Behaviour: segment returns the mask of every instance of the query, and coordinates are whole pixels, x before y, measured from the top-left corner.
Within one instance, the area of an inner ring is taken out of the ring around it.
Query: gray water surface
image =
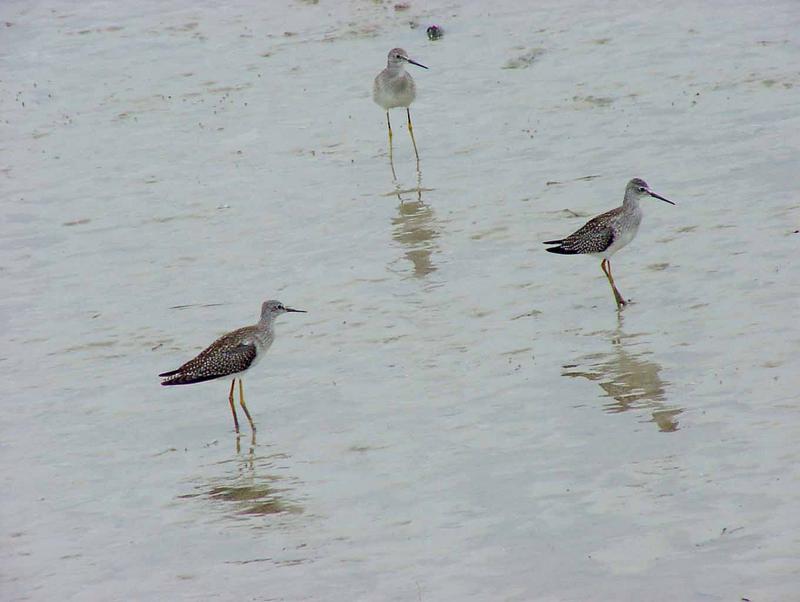
[[[644,4],[583,2],[414,2],[398,11],[392,2],[53,2],[8,1],[0,6],[0,171],[3,233],[0,250],[3,398],[0,592],[4,600],[253,600],[376,601],[797,600],[800,581],[800,404],[800,304],[798,162],[800,147],[800,9],[795,1]],[[271,354],[244,382],[259,436],[234,438],[224,381],[165,389],[154,375],[179,365],[227,330],[253,322],[267,297],[310,312],[282,316]],[[620,202],[626,181],[636,175],[679,204],[647,203],[638,239],[612,259],[618,287],[633,303],[619,315],[597,259],[546,254],[540,241],[561,237]],[[371,81],[395,45],[431,68],[413,70],[420,94],[412,109],[421,158],[418,176],[401,111],[394,112],[396,183],[387,160],[385,115],[370,99]],[[423,32],[433,22],[445,28],[445,38],[430,43]]]

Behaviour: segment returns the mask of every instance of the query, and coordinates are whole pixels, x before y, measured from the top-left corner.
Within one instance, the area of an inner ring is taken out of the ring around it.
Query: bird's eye
[[[639,192],[646,192],[646,188],[642,187],[640,187],[638,188]]]

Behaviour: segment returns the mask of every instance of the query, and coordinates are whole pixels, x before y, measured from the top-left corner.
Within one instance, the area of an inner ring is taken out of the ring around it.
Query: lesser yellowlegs
[[[642,219],[642,211],[639,204],[640,199],[647,196],[653,197],[674,205],[675,203],[652,191],[646,182],[636,177],[627,184],[622,206],[615,208],[592,219],[574,233],[563,239],[547,241],[543,244],[559,246],[545,249],[549,252],[560,254],[588,254],[602,257],[601,268],[609,281],[618,309],[627,304],[616,287],[611,273],[610,258],[613,254],[631,242],[635,237]]]
[[[389,110],[393,108],[406,108],[408,129],[411,137],[417,162],[419,161],[419,157],[413,131],[409,108],[416,96],[416,88],[413,78],[405,70],[405,62],[427,69],[427,67],[409,58],[405,50],[397,47],[388,52],[387,67],[378,74],[374,80],[373,93],[373,100],[386,111],[389,141],[389,152],[390,162],[392,162],[392,132],[389,114]]]
[[[243,327],[223,335],[194,358],[185,363],[177,369],[159,374],[163,378],[162,385],[184,385],[222,378],[233,378],[229,394],[229,401],[234,421],[235,431],[239,433],[239,425],[234,403],[234,388],[237,377],[239,381],[239,400],[254,433],[256,428],[244,400],[242,378],[244,373],[257,364],[272,344],[274,339],[273,321],[278,315],[288,312],[306,313],[304,311],[286,307],[280,301],[268,300],[262,304],[260,321],[254,325]]]

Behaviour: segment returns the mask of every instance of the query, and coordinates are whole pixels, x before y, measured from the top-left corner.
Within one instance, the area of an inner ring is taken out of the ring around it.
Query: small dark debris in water
[[[598,178],[602,176],[596,174],[594,175],[589,175],[576,178],[572,179],[567,181],[590,181]],[[545,186],[559,185],[565,182],[561,181],[547,181]]]
[[[185,309],[195,307],[211,307],[222,306],[222,303],[212,303],[208,304],[189,304],[172,306],[167,309]]]
[[[297,33],[296,32],[286,31],[282,34],[286,37],[293,37],[297,35]]]
[[[61,225],[69,227],[72,226],[83,225],[91,222],[91,218],[83,218],[81,219],[65,222]]]
[[[426,29],[426,33],[429,40],[433,41],[438,40],[442,38],[444,34],[444,29],[437,25],[431,25]]]
[[[516,320],[527,317],[535,317],[542,314],[542,312],[538,310],[534,309],[525,313],[512,317],[511,320]]]
[[[730,530],[726,527],[724,528],[723,528],[720,534],[720,536],[736,532],[744,529],[744,527],[738,527]]]
[[[242,565],[254,563],[266,562],[270,562],[274,559],[267,557],[263,558],[257,558],[245,560],[225,561],[225,564],[233,564]]]
[[[151,346],[151,351],[156,350],[163,346],[163,343],[158,343],[158,344],[152,347]]]
[[[410,7],[410,3],[406,2],[401,2],[394,4],[394,10],[399,12],[408,10]]]

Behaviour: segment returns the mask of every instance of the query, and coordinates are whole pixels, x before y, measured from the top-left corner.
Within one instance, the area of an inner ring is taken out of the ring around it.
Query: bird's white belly
[[[623,247],[629,244],[636,237],[636,233],[639,229],[638,225],[617,231],[614,236],[614,242],[611,243],[606,250],[598,254],[605,259],[609,258]]]
[[[263,355],[263,351],[259,349],[259,350],[251,363],[248,368],[248,370],[252,369],[253,368],[260,362]]]
[[[399,107],[406,108],[414,101],[414,93],[405,92],[398,94],[391,94],[382,92],[376,95],[376,103],[386,110]]]
[[[228,375],[224,378],[239,378],[247,372],[251,371],[261,360],[273,342],[271,336],[265,340],[253,339],[246,342],[255,344],[257,349],[257,353],[248,367],[244,370],[234,374]]]
[[[403,78],[398,78],[378,83],[375,88],[374,93],[374,101],[380,106],[386,110],[393,108],[404,107],[409,107],[414,100],[416,95],[416,91],[413,82]]]

